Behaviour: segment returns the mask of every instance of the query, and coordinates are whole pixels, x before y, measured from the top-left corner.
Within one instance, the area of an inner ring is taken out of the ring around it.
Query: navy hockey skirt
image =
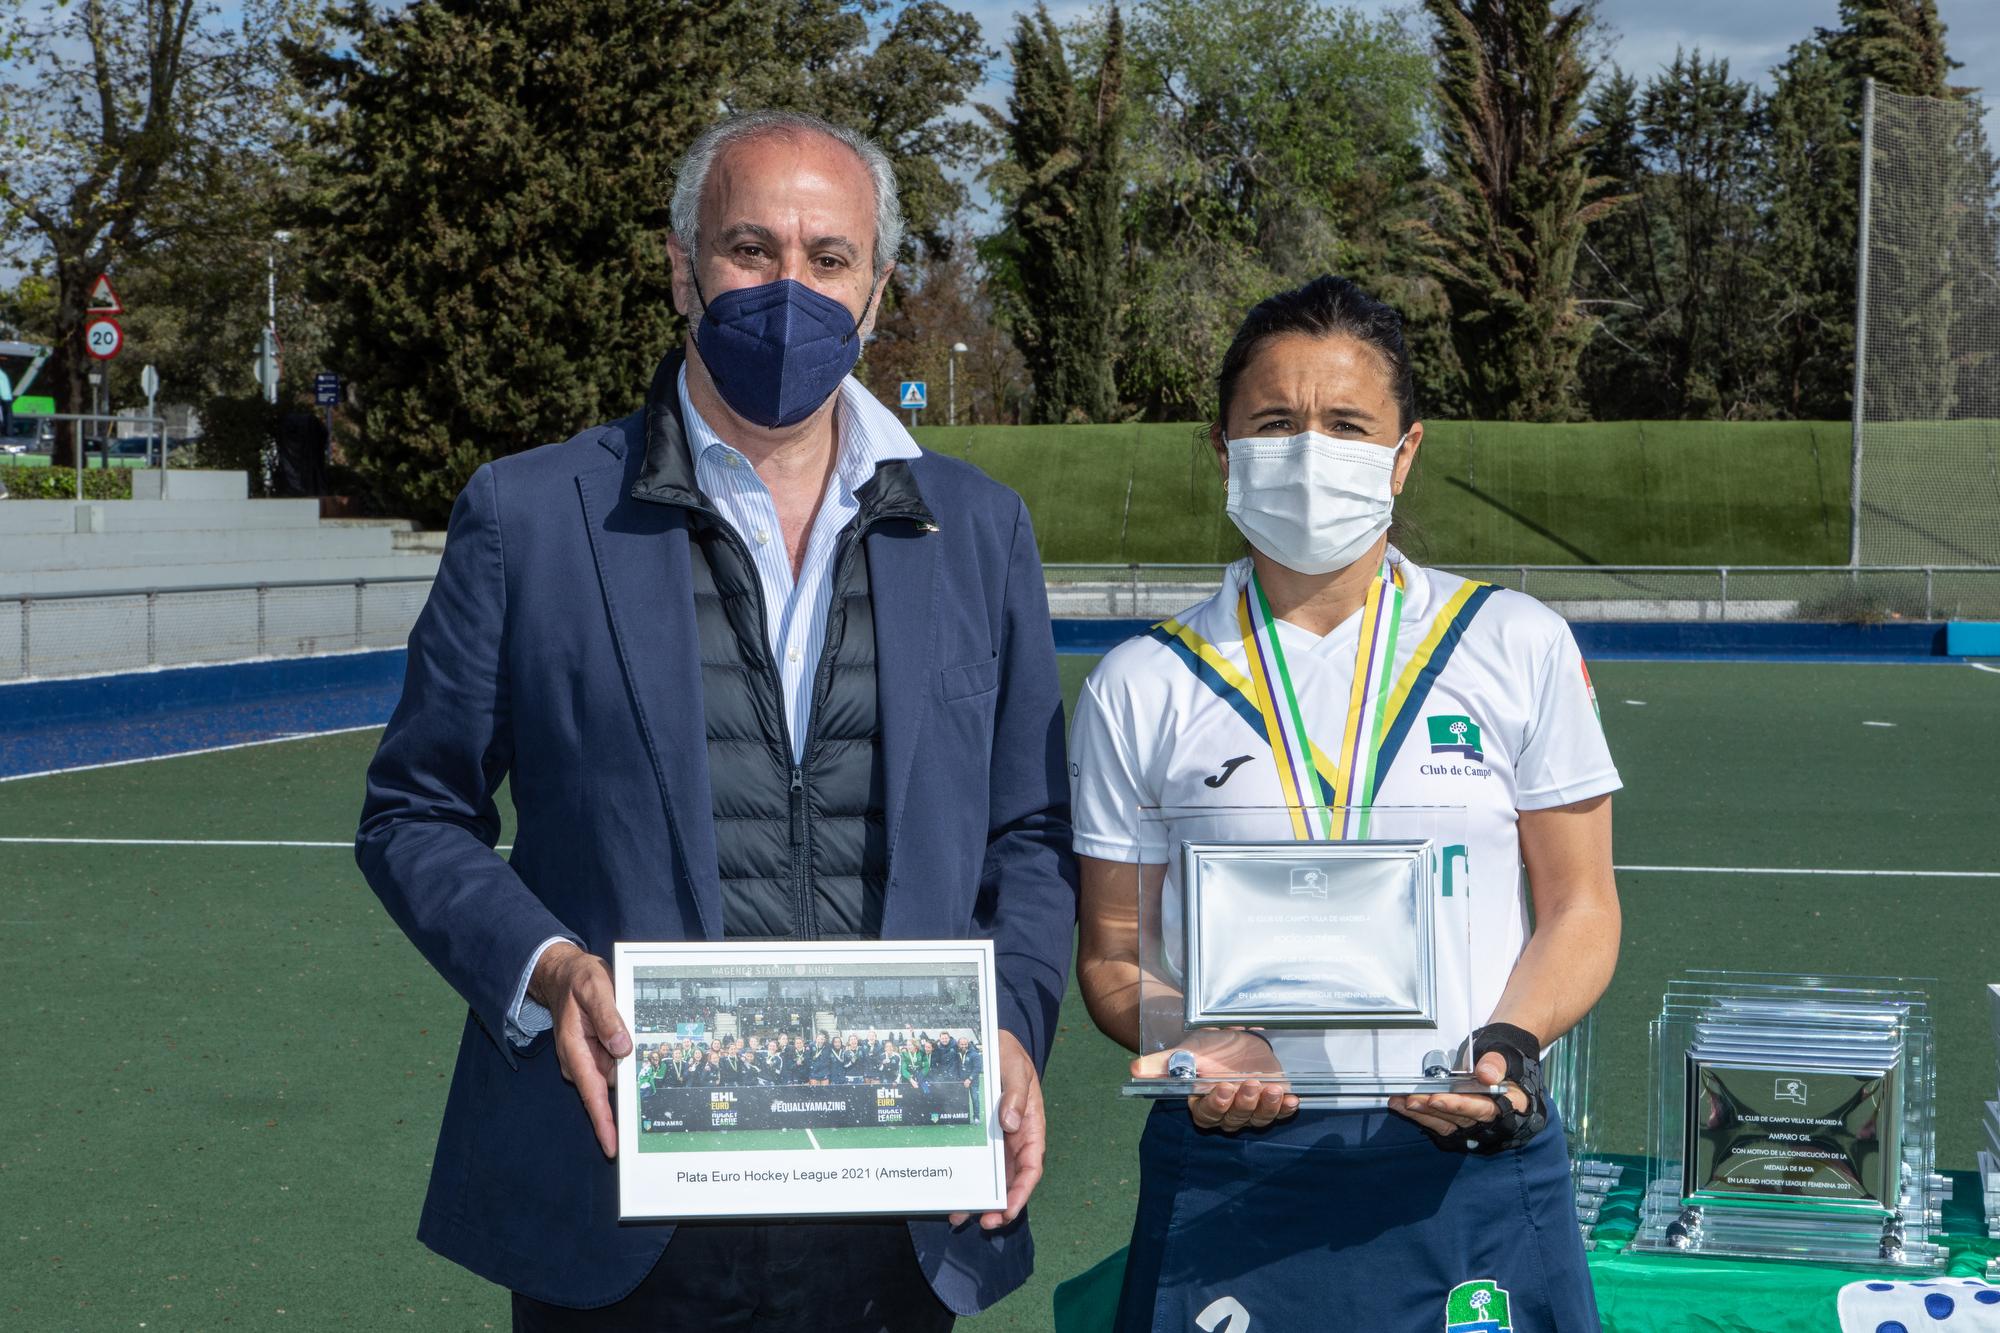
[[[1228,1134],[1195,1128],[1182,1101],[1156,1105],[1141,1141],[1141,1195],[1121,1296],[1116,1333],[1534,1333],[1597,1333],[1599,1322],[1578,1225],[1563,1133],[1558,1119],[1525,1147],[1489,1157],[1442,1152],[1419,1126],[1389,1111],[1302,1111],[1261,1131]]]

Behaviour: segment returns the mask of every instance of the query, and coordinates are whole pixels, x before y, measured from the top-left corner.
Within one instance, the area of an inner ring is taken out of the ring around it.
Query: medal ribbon
[[[1364,601],[1342,741],[1330,778],[1317,761],[1321,756],[1310,740],[1270,604],[1253,570],[1237,606],[1255,700],[1274,756],[1295,836],[1301,840],[1366,837],[1377,766],[1390,709],[1393,669],[1405,598],[1400,573],[1386,558]]]

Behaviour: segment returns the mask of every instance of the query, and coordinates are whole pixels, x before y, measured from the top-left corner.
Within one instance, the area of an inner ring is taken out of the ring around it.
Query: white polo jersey
[[[1587,669],[1566,622],[1527,595],[1422,568],[1390,548],[1406,594],[1372,802],[1376,807],[1457,807],[1434,825],[1442,834],[1439,908],[1446,938],[1472,939],[1439,957],[1440,1018],[1486,1023],[1527,940],[1528,920],[1516,812],[1571,804],[1614,791],[1621,785],[1601,729]],[[1074,849],[1082,857],[1170,866],[1161,913],[1169,966],[1178,971],[1181,894],[1163,823],[1142,819],[1141,810],[1205,807],[1284,807],[1285,795],[1253,684],[1237,607],[1253,567],[1246,558],[1231,566],[1217,595],[1112,650],[1085,681],[1071,727]],[[1349,706],[1362,614],[1359,610],[1323,638],[1281,620],[1275,623],[1306,731],[1318,750],[1338,754]],[[1406,1066],[1409,1046],[1428,1050],[1442,1034],[1412,1034],[1365,1060],[1331,1050],[1335,1068]],[[1281,1049],[1287,1068],[1301,1067]]]

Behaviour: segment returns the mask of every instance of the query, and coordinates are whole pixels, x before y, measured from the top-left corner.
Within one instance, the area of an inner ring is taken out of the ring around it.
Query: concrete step
[[[375,529],[319,529],[251,529],[192,531],[150,531],[0,536],[0,580],[12,573],[119,567],[134,567],[162,570],[184,564],[246,564],[246,579],[261,578],[254,566],[270,561],[323,560],[391,556],[391,533]]]
[[[241,471],[186,469],[138,469],[133,472],[132,493],[135,500],[200,501],[216,501],[245,500],[248,494],[248,473]]]
[[[68,594],[162,587],[219,587],[300,581],[340,582],[360,578],[373,579],[412,576],[434,577],[439,563],[437,557],[414,553],[333,560],[317,557],[255,562],[193,563],[165,567],[119,566],[82,569],[0,572],[0,597],[24,594],[37,597],[54,597]]]
[[[208,531],[241,529],[316,528],[319,524],[317,500],[309,499],[272,499],[264,500],[147,500],[84,502],[48,500],[10,500],[0,503],[0,537],[45,534],[97,533],[137,531]]]

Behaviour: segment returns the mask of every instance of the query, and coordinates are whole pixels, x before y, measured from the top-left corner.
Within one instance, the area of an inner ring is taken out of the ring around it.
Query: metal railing
[[[161,467],[165,465],[168,449],[164,432],[165,418],[155,415],[137,416],[97,413],[53,413],[40,416],[41,421],[74,423],[74,498],[79,502],[84,500],[83,480],[86,458],[85,425],[91,423],[103,423],[114,428],[124,424],[142,424],[151,428],[152,433],[148,438],[157,438],[160,442]],[[105,463],[109,466],[109,445],[107,436]],[[149,444],[147,462],[151,462],[151,448]]]
[[[331,580],[284,581],[70,593],[0,595],[0,681],[122,672],[154,667],[402,647],[429,594],[432,574]],[[1571,620],[1714,621],[1936,621],[1948,619],[2000,619],[2000,566],[1565,566],[1514,564],[1449,566],[1450,571],[1531,593]],[[1045,567],[1051,612],[1058,617],[1163,618],[1202,600],[1220,587],[1224,565],[1051,564]]]
[[[1666,621],[1874,621],[2000,618],[2000,567],[1961,565],[1884,566],[1654,565],[1596,566],[1515,564],[1446,564],[1439,569],[1530,593],[1573,620],[1606,619]],[[1171,615],[1213,593],[1222,581],[1225,565],[1058,564],[1045,566],[1052,613],[1058,616],[1155,617]]]

